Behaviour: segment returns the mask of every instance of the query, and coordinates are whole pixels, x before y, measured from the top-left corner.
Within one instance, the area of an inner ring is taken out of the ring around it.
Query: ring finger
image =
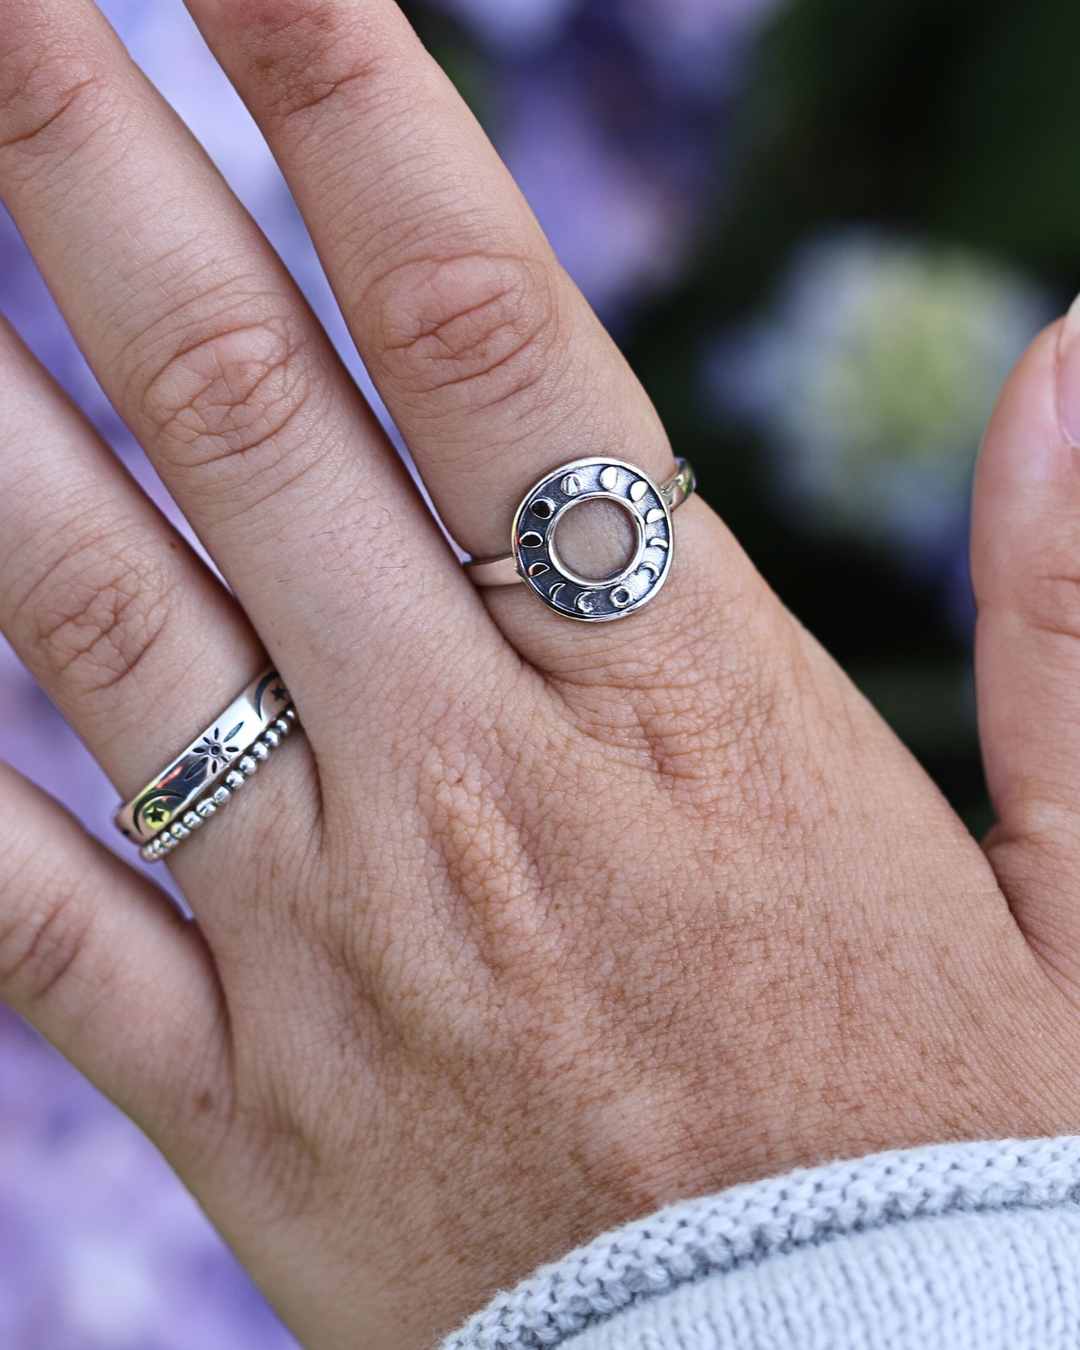
[[[89,0],[12,0],[0,29],[0,191],[104,389],[140,439],[299,699],[309,734],[317,738],[324,713],[335,737],[365,675],[385,669],[388,646],[414,667],[437,664],[451,634],[439,630],[438,617],[464,603],[482,616],[405,473],[280,261],[182,125],[142,78]],[[227,674],[233,695],[253,672],[247,662]],[[204,694],[203,723],[216,712]]]
[[[172,758],[175,736],[205,720],[205,702],[225,703],[234,695],[237,672],[254,671],[261,659],[259,642],[236,603],[145,496],[92,429],[8,327],[0,319],[0,406],[5,407],[4,489],[0,496],[0,628],[62,711],[75,722],[87,744],[122,794],[136,791],[152,764]]]
[[[137,434],[234,589],[245,614],[172,535],[101,450],[78,455],[90,432],[37,376],[26,385],[21,494],[8,498],[12,519],[9,623],[13,639],[124,792],[141,785],[236,694],[259,666],[258,645],[247,615],[298,698],[310,739],[336,753],[356,715],[358,685],[379,724],[376,688],[390,689],[388,652],[396,669],[442,671],[450,641],[461,655],[460,606],[472,612],[474,634],[490,630],[411,484],[278,259],[175,117],[145,84],[94,7],[83,0],[18,0],[6,7],[0,34],[0,189],[105,390]],[[57,422],[45,451],[32,429],[46,403]],[[12,357],[10,383],[20,385],[25,358]]]

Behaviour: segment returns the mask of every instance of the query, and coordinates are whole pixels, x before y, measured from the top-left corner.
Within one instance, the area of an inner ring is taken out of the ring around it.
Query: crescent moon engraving
[[[598,592],[588,590],[580,593],[575,602],[576,609],[583,614],[592,614],[597,612],[602,598]]]
[[[668,509],[661,491],[646,472],[634,465],[606,455],[581,459],[554,470],[531,487],[514,519],[512,547],[518,573],[544,603],[562,615],[599,623],[633,613],[648,601],[665,582],[674,549]],[[601,582],[586,582],[561,560],[552,529],[565,511],[581,501],[605,497],[616,500],[630,516],[636,539],[633,562]]]

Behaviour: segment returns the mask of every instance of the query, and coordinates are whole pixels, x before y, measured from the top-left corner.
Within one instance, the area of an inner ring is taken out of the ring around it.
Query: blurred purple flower
[[[546,44],[557,36],[579,0],[444,0],[443,7],[456,13],[479,39],[504,52],[526,51]]]
[[[494,135],[498,146],[564,264],[608,326],[620,327],[638,304],[670,285],[682,272],[699,223],[722,178],[725,116],[745,70],[751,43],[779,0],[436,0],[459,17],[489,49],[495,77]]]
[[[295,1350],[295,1344],[208,1224],[200,1209],[138,1130],[10,1012],[0,1009],[0,1343],[8,1350],[214,1350]]]

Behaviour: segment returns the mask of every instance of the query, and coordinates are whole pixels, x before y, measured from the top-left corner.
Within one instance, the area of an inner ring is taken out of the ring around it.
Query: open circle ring
[[[512,553],[502,558],[470,563],[468,568],[476,585],[491,586],[524,581],[550,609],[567,617],[586,622],[603,622],[622,618],[641,608],[660,591],[670,572],[673,554],[672,512],[694,491],[694,477],[688,462],[679,460],[677,474],[660,487],[641,469],[615,458],[600,456],[570,462],[547,474],[526,493],[512,523]],[[568,511],[588,501],[611,501],[625,510],[634,528],[635,544],[630,561],[616,573],[596,580],[580,576],[561,558],[556,541],[557,526]]]

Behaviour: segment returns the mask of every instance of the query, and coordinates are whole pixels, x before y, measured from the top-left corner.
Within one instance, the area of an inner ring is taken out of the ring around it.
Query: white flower
[[[711,368],[725,402],[756,422],[776,451],[777,486],[820,528],[882,540],[910,551],[939,545],[965,527],[972,468],[985,423],[1008,372],[1036,332],[1054,313],[1045,290],[1013,269],[956,246],[933,245],[878,232],[848,230],[819,239],[801,250],[783,283],[772,312],[741,339],[720,349]]]

